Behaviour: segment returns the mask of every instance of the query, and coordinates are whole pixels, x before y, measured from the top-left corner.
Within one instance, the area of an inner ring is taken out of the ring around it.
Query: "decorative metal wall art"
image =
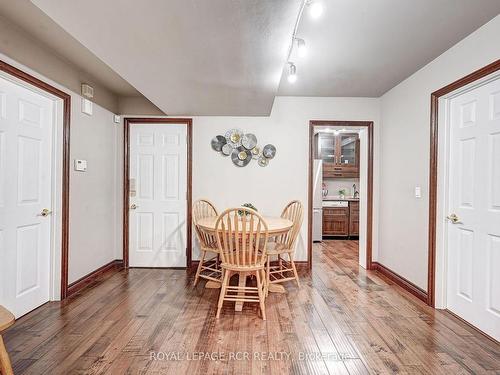
[[[268,144],[263,147],[258,145],[257,137],[253,134],[249,133],[245,133],[239,129],[231,129],[224,134],[226,135],[218,135],[213,138],[211,142],[211,146],[214,151],[219,152],[224,156],[231,156],[231,160],[236,166],[243,167],[249,164],[252,159],[257,161],[259,166],[264,167],[268,165],[270,160],[274,158],[276,154],[276,148],[273,144]]]

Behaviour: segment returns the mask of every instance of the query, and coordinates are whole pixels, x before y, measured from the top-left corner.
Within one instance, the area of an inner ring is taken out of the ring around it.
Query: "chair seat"
[[[0,332],[8,328],[15,323],[15,318],[13,314],[8,310],[2,306],[0,304]]]
[[[221,266],[224,269],[232,271],[241,272],[247,272],[259,270],[264,269],[265,265],[265,260],[259,260],[260,264],[256,265],[248,266],[237,266],[233,264],[226,264],[222,263]]]
[[[218,245],[216,242],[212,242],[202,246],[201,245],[201,249],[207,251],[209,251],[215,253],[219,253]]]
[[[270,255],[277,255],[285,253],[292,252],[293,250],[285,246],[286,245],[281,243],[275,242],[268,244],[267,249],[267,254]]]

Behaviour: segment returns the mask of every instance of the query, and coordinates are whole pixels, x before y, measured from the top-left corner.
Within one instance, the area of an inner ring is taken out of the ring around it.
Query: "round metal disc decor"
[[[212,149],[218,152],[222,151],[222,147],[227,143],[225,137],[221,135],[216,135],[211,141],[211,145]]]
[[[258,159],[258,165],[262,167],[266,167],[269,163],[269,159],[262,156]]]
[[[233,151],[233,146],[231,144],[227,143],[223,145],[221,150],[223,155],[225,156],[229,156]]]
[[[270,144],[267,145],[263,147],[263,156],[268,159],[271,159],[275,157],[276,153],[276,149],[274,145]]]
[[[241,146],[241,142],[244,135],[243,131],[239,129],[232,129],[227,132],[226,132],[225,136],[227,143],[232,145],[234,149],[235,148]]]
[[[252,134],[248,133],[250,134],[245,134],[242,138],[242,144],[247,150],[251,150],[252,149],[256,146],[257,142],[257,137],[253,134]]]
[[[249,163],[252,159],[251,153],[243,147],[241,146],[237,148],[236,148],[232,151],[231,156],[232,161],[236,166],[243,167],[249,164]]]
[[[260,146],[255,146],[251,151],[252,157],[254,160],[258,160],[262,155],[262,151]]]

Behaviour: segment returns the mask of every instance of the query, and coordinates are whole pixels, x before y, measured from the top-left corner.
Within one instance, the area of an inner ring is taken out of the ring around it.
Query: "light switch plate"
[[[74,162],[74,167],[75,171],[85,172],[87,169],[87,160],[77,159],[75,159]]]
[[[417,198],[421,198],[421,188],[420,186],[416,186],[415,189],[415,197]]]

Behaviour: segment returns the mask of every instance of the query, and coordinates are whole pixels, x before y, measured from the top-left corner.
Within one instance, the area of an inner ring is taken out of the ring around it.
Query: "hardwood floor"
[[[448,313],[431,309],[419,300],[376,273],[357,269],[357,241],[329,241],[314,245],[313,274],[301,273],[301,290],[292,282],[286,284],[287,294],[271,294],[266,302],[267,322],[258,317],[256,304],[245,306],[243,312],[235,313],[232,303],[225,303],[220,321],[215,320],[218,290],[203,288],[204,282],[192,288],[193,275],[181,270],[138,269],[103,275],[102,280],[61,303],[49,303],[20,319],[4,336],[16,374],[328,374],[383,374],[394,373],[417,374],[500,374],[500,346],[470,328]]]

